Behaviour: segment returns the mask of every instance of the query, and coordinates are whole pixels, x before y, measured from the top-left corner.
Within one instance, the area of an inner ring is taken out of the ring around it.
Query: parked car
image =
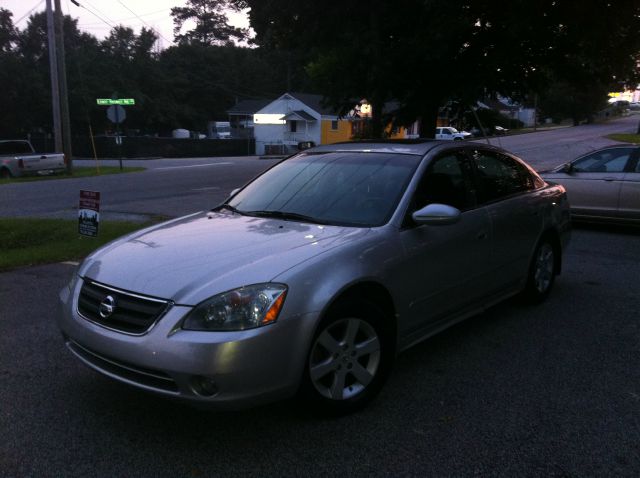
[[[545,179],[561,184],[566,188],[571,204],[571,214],[574,219],[593,221],[609,221],[631,223],[640,223],[640,147],[627,145],[603,148],[585,155],[542,174]]]
[[[483,129],[476,127],[472,128],[470,134],[473,137],[481,137],[497,135],[506,135],[509,130],[503,127],[499,126],[495,126],[493,127],[487,127]]]
[[[471,136],[471,133],[464,131],[459,131],[455,128],[451,127],[437,127],[435,133],[435,139],[444,140],[462,140],[467,138]]]
[[[36,153],[30,142],[25,140],[0,140],[0,179],[38,174],[50,174],[55,172],[64,170],[66,167],[63,153],[58,154],[54,153],[40,154]]]
[[[326,145],[297,153],[260,175],[210,212],[197,213],[130,234],[100,249],[86,258],[60,295],[58,322],[69,350],[86,365],[114,379],[153,392],[216,407],[239,407],[299,394],[324,411],[343,413],[358,409],[375,396],[389,374],[396,354],[440,331],[517,293],[535,302],[543,300],[551,291],[570,232],[569,210],[564,187],[546,183],[520,159],[494,146],[428,140],[395,142],[363,142]]]

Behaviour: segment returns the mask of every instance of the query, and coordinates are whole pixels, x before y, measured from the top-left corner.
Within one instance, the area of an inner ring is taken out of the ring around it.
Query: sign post
[[[80,194],[78,216],[78,231],[80,235],[94,237],[98,236],[99,222],[100,192],[83,190],[80,190]]]
[[[127,116],[123,106],[131,106],[135,105],[135,99],[131,98],[99,98],[95,100],[99,106],[108,106],[107,111],[107,116],[110,121],[116,125],[116,143],[118,146],[120,171],[123,171],[122,158],[122,140],[120,136],[120,129],[119,124],[123,122]]]

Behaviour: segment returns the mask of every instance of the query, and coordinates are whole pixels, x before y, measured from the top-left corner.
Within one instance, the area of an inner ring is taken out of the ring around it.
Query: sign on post
[[[131,98],[114,99],[108,98],[100,98],[96,100],[98,105],[104,106],[117,105],[125,105],[130,106],[135,105],[135,99]]]
[[[79,220],[78,231],[80,235],[95,237],[98,235],[99,221],[100,192],[80,190],[79,208],[78,215]]]
[[[112,123],[117,124],[122,123],[126,118],[126,111],[122,106],[118,105],[112,105],[107,108],[107,117]]]

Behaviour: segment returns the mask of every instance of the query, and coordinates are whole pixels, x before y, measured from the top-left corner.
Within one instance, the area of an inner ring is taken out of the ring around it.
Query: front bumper
[[[308,351],[310,326],[315,321],[312,315],[286,316],[286,305],[280,318],[274,324],[250,330],[233,332],[206,332],[183,330],[177,326],[192,307],[173,305],[149,331],[142,335],[132,335],[107,329],[80,316],[77,307],[77,299],[82,282],[78,280],[72,292],[66,287],[60,292],[57,322],[63,334],[67,348],[81,361],[95,370],[114,379],[152,392],[217,408],[241,408],[291,396],[297,391]]]

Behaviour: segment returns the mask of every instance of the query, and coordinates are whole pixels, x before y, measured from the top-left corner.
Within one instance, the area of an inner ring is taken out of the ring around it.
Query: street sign
[[[98,236],[99,218],[100,192],[80,190],[80,195],[78,215],[78,230],[79,234],[94,237]]]
[[[108,99],[98,99],[96,100],[98,105],[106,106],[115,105],[129,105],[127,106],[135,105],[135,99],[131,98],[116,99],[112,99],[106,98]]]
[[[123,122],[126,118],[126,111],[122,106],[118,105],[112,105],[107,108],[107,118],[113,123],[118,124]]]

